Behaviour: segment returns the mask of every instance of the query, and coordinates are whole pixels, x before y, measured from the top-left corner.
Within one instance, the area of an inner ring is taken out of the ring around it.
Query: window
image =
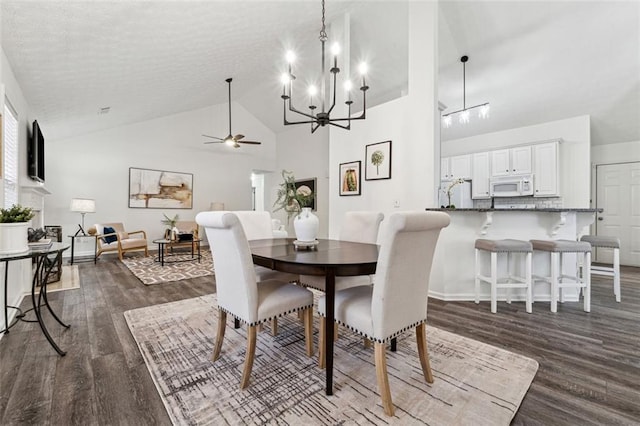
[[[17,114],[6,99],[4,107],[4,113],[3,122],[4,126],[3,130],[4,134],[3,156],[4,186],[4,208],[10,207],[14,204],[18,204],[18,123]]]

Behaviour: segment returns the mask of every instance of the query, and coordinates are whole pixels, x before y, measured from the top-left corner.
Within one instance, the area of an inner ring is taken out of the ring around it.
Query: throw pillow
[[[104,237],[105,243],[109,244],[118,240],[116,235],[109,235]],[[113,234],[115,233],[115,229],[111,227],[104,227],[104,231],[103,229],[104,234]]]

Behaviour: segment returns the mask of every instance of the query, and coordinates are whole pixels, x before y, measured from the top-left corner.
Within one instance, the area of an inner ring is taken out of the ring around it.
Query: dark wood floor
[[[0,424],[59,425],[113,425],[117,424],[154,425],[171,424],[135,343],[124,321],[123,312],[130,309],[203,295],[215,291],[211,276],[175,283],[144,286],[116,259],[103,256],[96,266],[91,263],[80,263],[81,289],[50,294],[52,307],[73,327],[63,332],[57,323],[49,325],[56,339],[69,354],[60,358],[46,341],[36,324],[20,322],[0,342]],[[622,303],[615,303],[610,279],[594,277],[591,314],[584,313],[579,303],[560,304],[557,315],[550,313],[548,303],[535,303],[533,314],[525,314],[524,303],[499,303],[497,315],[490,314],[488,303],[429,301],[429,320],[432,325],[534,358],[541,364],[537,374],[512,424],[575,425],[640,424],[640,267],[622,269]]]

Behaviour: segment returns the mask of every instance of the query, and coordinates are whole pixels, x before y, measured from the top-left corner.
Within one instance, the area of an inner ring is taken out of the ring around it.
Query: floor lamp
[[[73,212],[77,212],[81,213],[81,225],[79,225],[79,228],[74,235],[76,236],[81,233],[82,235],[86,236],[84,228],[84,219],[86,213],[95,213],[95,200],[91,199],[87,199],[73,198],[71,201],[71,205],[70,210]]]

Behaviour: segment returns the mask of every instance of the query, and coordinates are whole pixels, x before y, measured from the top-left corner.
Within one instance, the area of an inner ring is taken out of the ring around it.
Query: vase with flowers
[[[466,181],[462,178],[458,178],[450,182],[446,189],[443,190],[445,193],[447,197],[448,202],[447,206],[444,206],[445,208],[450,209],[455,209],[456,207],[451,201],[452,193],[453,189],[458,185],[463,183]]]
[[[173,241],[177,239],[178,230],[176,226],[179,217],[177,214],[172,218],[163,213],[164,219],[161,220],[161,223],[167,226],[167,228],[165,231],[165,239]]]
[[[310,206],[315,198],[315,194],[307,186],[296,187],[295,177],[293,173],[283,169],[282,173],[283,181],[279,186],[277,193],[277,198],[274,204],[275,211],[284,210],[287,214],[289,220],[294,216],[294,228],[297,240],[308,243],[316,241],[319,225],[319,219],[311,211]]]

